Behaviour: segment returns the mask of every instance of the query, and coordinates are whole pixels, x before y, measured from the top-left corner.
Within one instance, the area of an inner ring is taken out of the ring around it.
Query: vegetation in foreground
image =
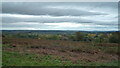
[[[3,33],[3,39],[2,37],[3,43],[2,42],[3,51],[3,66],[118,66],[118,53],[119,55],[118,48],[118,44],[119,40],[118,35],[120,33],[106,33],[101,34],[83,33],[77,32],[74,34],[42,34],[26,33],[24,34],[20,33],[16,34]]]
[[[77,63],[73,63],[72,61],[65,59],[67,60],[62,60],[61,58],[63,57],[48,55],[44,55],[32,54],[26,53],[12,52],[3,52],[3,57],[4,55],[3,60],[3,66],[118,66],[118,61],[106,62],[107,63],[96,62],[98,63],[94,62],[86,62],[78,60]]]

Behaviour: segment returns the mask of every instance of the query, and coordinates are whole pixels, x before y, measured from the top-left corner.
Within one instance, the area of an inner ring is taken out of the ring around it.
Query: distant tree
[[[2,37],[5,37],[5,35],[2,35]]]
[[[76,36],[76,40],[79,41],[83,41],[84,39],[84,34],[80,32],[76,32],[75,34]]]
[[[76,40],[76,36],[74,35],[70,35],[68,36],[69,40],[75,41]]]
[[[113,32],[109,39],[109,42],[114,43],[120,43],[120,35],[119,37],[120,33],[120,32]]]

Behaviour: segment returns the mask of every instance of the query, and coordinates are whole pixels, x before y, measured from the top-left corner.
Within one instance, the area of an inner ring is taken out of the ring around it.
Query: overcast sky
[[[0,13],[0,16],[2,16],[2,29],[5,30],[74,30],[91,31],[117,31],[118,29],[118,3],[116,2],[92,2],[94,3],[90,2],[54,2],[55,3],[49,2],[6,2],[2,3],[2,13]]]

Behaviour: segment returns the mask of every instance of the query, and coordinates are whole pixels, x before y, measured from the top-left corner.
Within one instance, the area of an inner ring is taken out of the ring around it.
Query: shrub
[[[84,34],[80,32],[76,32],[75,34],[76,36],[76,40],[79,41],[83,41],[84,39]]]
[[[120,32],[116,32],[112,33],[112,34],[109,39],[109,42],[114,43],[120,43],[120,35],[119,37]]]

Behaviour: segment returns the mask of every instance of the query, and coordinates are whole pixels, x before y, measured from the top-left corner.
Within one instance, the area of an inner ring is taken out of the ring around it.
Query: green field
[[[9,52],[3,51],[3,64],[1,65],[6,66],[118,66],[118,61],[115,61],[107,63],[101,63],[91,62],[87,63],[83,61],[78,61],[77,63],[73,63],[69,60],[65,59],[67,60],[61,60],[62,57],[55,56],[49,55],[41,55],[35,54],[25,53],[13,52]]]

